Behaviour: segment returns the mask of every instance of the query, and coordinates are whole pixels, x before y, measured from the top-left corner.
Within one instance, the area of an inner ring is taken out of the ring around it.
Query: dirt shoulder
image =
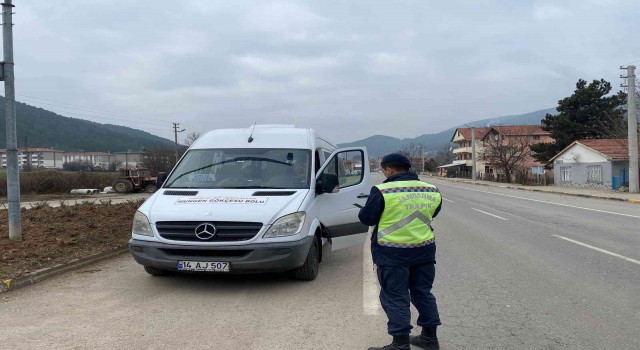
[[[131,226],[134,213],[144,200],[137,200],[117,204],[99,203],[85,203],[69,206],[53,208],[45,206],[22,211],[22,241],[10,241],[8,237],[8,231],[7,210],[0,211],[0,280],[21,277],[42,269],[48,268],[77,259],[112,250],[126,245],[131,235]]]

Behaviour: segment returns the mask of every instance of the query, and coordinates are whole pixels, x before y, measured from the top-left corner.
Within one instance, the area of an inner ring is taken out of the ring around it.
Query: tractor
[[[149,175],[148,169],[142,168],[123,167],[119,169],[120,175],[113,183],[112,188],[118,193],[128,193],[142,191],[149,193],[155,192],[156,188],[157,178]]]

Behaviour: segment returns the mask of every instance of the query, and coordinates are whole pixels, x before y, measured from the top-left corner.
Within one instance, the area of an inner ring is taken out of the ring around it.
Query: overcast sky
[[[509,114],[518,114],[556,106],[558,99],[570,95],[577,79],[608,79],[618,90],[620,66],[640,59],[640,7],[637,0],[492,1],[286,0],[195,0],[191,1],[15,0],[14,33],[17,99],[67,116],[135,127],[173,140],[172,122],[177,122],[188,131],[204,131],[215,128],[246,127],[256,123],[283,123],[315,128],[335,142],[352,141],[377,134],[406,138],[436,132],[470,121]]]

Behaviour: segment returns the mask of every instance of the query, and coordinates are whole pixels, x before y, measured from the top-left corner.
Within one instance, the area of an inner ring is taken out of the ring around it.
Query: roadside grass
[[[131,226],[135,212],[145,199],[138,199],[116,204],[108,200],[104,201],[93,200],[73,205],[61,202],[61,207],[53,208],[46,202],[35,202],[30,210],[22,209],[22,241],[10,241],[8,237],[7,210],[0,211],[0,226],[2,234],[0,238],[0,281],[27,275],[36,271],[115,249],[125,247],[131,236]]]
[[[118,173],[104,172],[74,172],[54,170],[45,170],[41,171],[20,172],[20,191],[21,195],[68,194],[71,189],[86,188],[93,188],[101,190],[108,186],[111,186],[114,180],[118,177]],[[7,193],[7,186],[6,169],[2,169],[3,174],[0,178],[0,197],[6,197]]]

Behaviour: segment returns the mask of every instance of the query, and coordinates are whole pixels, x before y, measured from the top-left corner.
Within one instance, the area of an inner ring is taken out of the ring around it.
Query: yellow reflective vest
[[[380,191],[384,199],[385,207],[378,225],[377,242],[383,246],[401,248],[408,248],[421,247],[433,243],[435,239],[434,234],[430,226],[434,213],[441,202],[441,195],[435,186],[421,181],[397,181],[381,184],[376,186]]]

